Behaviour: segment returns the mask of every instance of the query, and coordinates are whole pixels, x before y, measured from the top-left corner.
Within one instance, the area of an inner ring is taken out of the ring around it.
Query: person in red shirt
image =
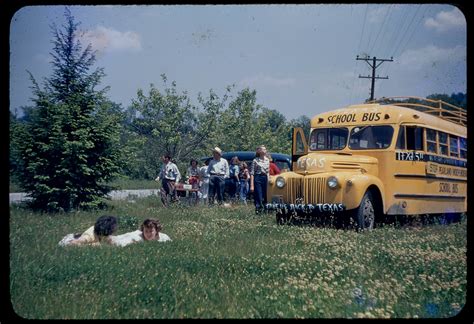
[[[270,154],[268,154],[268,159],[269,157],[270,163],[269,174],[272,175],[277,175],[281,173],[280,169],[279,168],[276,164],[275,161],[274,163]]]

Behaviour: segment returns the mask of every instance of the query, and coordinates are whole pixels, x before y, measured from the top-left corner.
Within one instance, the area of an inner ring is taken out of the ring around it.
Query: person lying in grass
[[[162,227],[161,223],[156,219],[145,219],[141,226],[139,230],[134,231],[123,234],[110,237],[110,243],[114,245],[121,246],[125,246],[136,242],[149,241],[156,241],[160,242],[171,241],[170,237],[166,233],[161,233]]]
[[[108,215],[103,215],[97,219],[96,223],[81,234],[67,234],[59,243],[60,246],[77,245],[99,245],[104,242],[110,243],[110,239],[112,234],[116,232],[117,228],[117,217]]]

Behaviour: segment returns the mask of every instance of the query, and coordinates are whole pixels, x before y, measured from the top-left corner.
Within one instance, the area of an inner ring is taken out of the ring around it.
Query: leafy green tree
[[[447,103],[466,109],[467,105],[467,97],[465,94],[461,93],[452,93],[451,96],[446,94],[432,94],[426,97],[429,99],[437,100],[441,100]]]
[[[262,107],[256,104],[256,91],[246,88],[238,93],[236,97],[229,104],[227,108],[223,110],[218,119],[218,123],[216,127],[212,141],[212,146],[218,146],[224,151],[247,150],[254,150],[259,136],[256,121],[257,123],[258,114]]]
[[[54,38],[52,76],[46,79],[42,90],[31,73],[34,107],[28,113],[28,119],[23,130],[23,138],[18,148],[22,162],[19,178],[21,185],[32,198],[31,207],[45,211],[69,210],[79,208],[93,208],[105,206],[105,197],[111,188],[105,184],[112,179],[120,168],[119,127],[120,118],[116,113],[117,109],[105,96],[105,92],[109,89],[95,90],[104,74],[103,69],[98,68],[94,71],[90,71],[95,61],[95,56],[89,44],[84,51],[77,37],[77,25],[70,11],[66,9],[65,15],[66,23],[60,31],[54,24],[51,26]]]
[[[462,108],[467,109],[467,94],[466,94],[460,92],[456,93],[452,93],[451,95],[452,101],[453,99],[454,104]]]
[[[311,120],[312,119],[305,115],[303,115],[295,119],[292,119],[289,123],[289,131],[288,135],[290,139],[291,142],[292,138],[292,134],[291,130],[292,128],[301,127],[303,130],[306,138],[308,141],[311,125],[310,127]]]
[[[270,151],[276,151],[281,152],[282,144],[284,147],[285,139],[281,138],[281,134],[285,133],[284,128],[286,127],[284,116],[274,110],[268,109],[257,103],[257,91],[246,88],[238,92],[238,93],[229,104],[227,108],[222,111],[212,141],[212,146],[218,146],[225,151],[254,151],[257,145],[265,144]]]
[[[169,153],[182,169],[187,165],[187,161],[207,149],[208,139],[213,136],[217,118],[227,97],[225,95],[222,100],[211,90],[207,99],[199,95],[198,100],[201,107],[196,106],[191,104],[190,99],[186,92],[178,93],[175,81],[168,87],[166,75],[162,74],[162,78],[165,90],[161,91],[152,84],[147,95],[140,88],[137,92],[137,98],[133,100],[130,109],[129,137],[136,149],[131,149],[134,158],[138,166],[132,172],[136,177],[150,179],[155,178],[162,163],[160,156]]]
[[[291,141],[288,141],[289,124],[286,122],[286,118],[280,113],[278,111],[266,108],[263,108],[259,115],[257,124],[259,125],[259,128],[264,130],[261,134],[260,142],[266,145],[267,149],[270,153],[275,152],[281,153],[290,154],[291,148]]]

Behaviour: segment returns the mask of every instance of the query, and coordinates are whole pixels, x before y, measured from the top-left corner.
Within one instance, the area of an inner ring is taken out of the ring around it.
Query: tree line
[[[186,91],[178,92],[176,82],[169,82],[166,75],[161,75],[161,88],[151,84],[148,89],[138,89],[136,96],[129,107],[124,108],[107,97],[108,87],[99,88],[105,73],[102,68],[91,69],[97,59],[90,45],[84,48],[76,35],[78,24],[67,8],[65,12],[66,23],[60,28],[53,24],[51,28],[53,37],[52,66],[52,75],[44,79],[41,86],[30,72],[33,106],[22,107],[23,113],[22,117],[10,112],[10,180],[16,182],[32,197],[30,207],[44,211],[54,211],[105,207],[107,202],[104,198],[111,189],[109,183],[119,175],[135,179],[155,179],[161,165],[161,155],[170,154],[182,170],[186,170],[190,160],[210,155],[210,149],[218,145],[223,151],[253,151],[257,145],[265,144],[269,151],[290,154],[291,146],[291,128],[302,127],[309,136],[310,118],[305,115],[288,121],[280,112],[265,107],[258,103],[256,90],[246,88],[235,93],[235,86],[228,86],[221,97],[212,88],[205,94],[199,93],[195,105]],[[466,95],[459,93],[440,98],[453,104],[466,107]]]

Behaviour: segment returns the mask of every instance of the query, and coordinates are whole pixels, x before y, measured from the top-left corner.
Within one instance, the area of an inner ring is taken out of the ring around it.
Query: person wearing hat
[[[253,160],[251,164],[250,171],[250,192],[253,192],[254,198],[255,210],[256,214],[261,214],[265,210],[265,206],[267,203],[267,191],[268,179],[270,167],[270,162],[267,156],[267,151],[265,146],[262,145],[257,147],[256,152],[256,156]]]
[[[208,194],[209,201],[209,205],[212,205],[214,202],[214,197],[216,194],[218,204],[221,205],[224,200],[225,178],[229,178],[229,166],[227,160],[221,157],[223,153],[219,147],[215,147],[212,151],[213,155],[213,159],[210,160],[208,167],[208,172],[210,176],[209,183],[209,196]]]

